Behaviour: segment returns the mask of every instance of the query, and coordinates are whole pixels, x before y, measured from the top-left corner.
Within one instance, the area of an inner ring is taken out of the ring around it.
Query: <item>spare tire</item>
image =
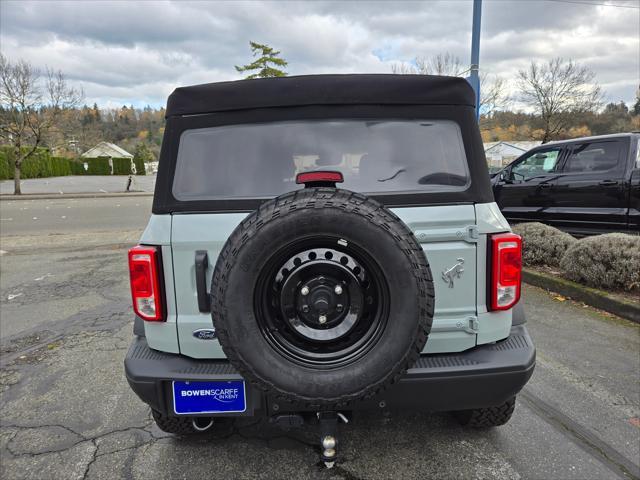
[[[212,317],[221,346],[230,361],[246,379],[259,388],[281,400],[322,408],[344,406],[352,401],[370,397],[394,382],[412,365],[425,345],[432,323],[434,307],[434,289],[431,272],[423,251],[410,229],[394,214],[378,202],[359,194],[335,188],[308,188],[283,195],[265,203],[236,228],[221,251],[214,270],[212,282]]]

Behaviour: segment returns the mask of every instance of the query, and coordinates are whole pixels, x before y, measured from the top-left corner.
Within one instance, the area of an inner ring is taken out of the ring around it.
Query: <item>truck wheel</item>
[[[491,407],[454,412],[455,416],[462,426],[474,428],[486,428],[504,425],[510,420],[515,408],[515,396],[502,405]]]
[[[218,419],[203,417],[182,417],[168,416],[152,409],[152,414],[155,422],[160,429],[165,432],[177,435],[191,435],[209,432],[221,422],[229,421],[229,418],[216,418]]]
[[[399,379],[418,357],[426,342],[433,318],[434,290],[431,272],[423,251],[410,229],[394,214],[379,203],[362,195],[336,188],[308,188],[283,195],[265,203],[242,222],[231,235],[218,257],[212,280],[212,317],[223,351],[245,379],[278,400],[315,407],[332,408],[372,396]]]

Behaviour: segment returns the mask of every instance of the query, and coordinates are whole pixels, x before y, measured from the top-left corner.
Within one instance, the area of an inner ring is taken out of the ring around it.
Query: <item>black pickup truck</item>
[[[496,174],[492,180],[495,199],[501,211],[510,223],[540,221],[577,235],[588,235],[616,231],[640,234],[640,132],[589,137],[543,144],[527,152]]]

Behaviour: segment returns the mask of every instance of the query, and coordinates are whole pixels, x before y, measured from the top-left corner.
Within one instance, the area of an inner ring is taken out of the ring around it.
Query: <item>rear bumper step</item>
[[[349,409],[408,408],[430,411],[461,410],[499,405],[519,392],[532,375],[535,364],[535,349],[524,324],[511,327],[510,336],[496,344],[482,345],[461,353],[449,354],[423,355],[398,383],[374,398],[353,404]],[[133,342],[125,358],[125,369],[127,380],[135,393],[155,410],[171,415],[173,411],[171,381],[218,381],[243,379],[228,361],[194,359],[179,355],[150,350],[144,337],[137,337]],[[276,404],[273,400],[247,383],[247,409],[243,414],[219,414],[229,416],[249,416],[308,410],[302,406]]]

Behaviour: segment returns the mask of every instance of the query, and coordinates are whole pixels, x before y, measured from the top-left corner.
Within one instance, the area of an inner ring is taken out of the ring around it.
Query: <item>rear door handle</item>
[[[540,188],[551,188],[553,185],[550,183],[541,183],[540,186]]]
[[[613,186],[618,184],[618,181],[612,180],[604,180],[600,182],[599,181],[599,185],[604,186]]]
[[[210,304],[209,295],[206,289],[206,274],[208,267],[208,258],[207,251],[203,250],[198,250],[195,254],[195,267],[196,283],[198,307],[200,312],[210,312]]]

